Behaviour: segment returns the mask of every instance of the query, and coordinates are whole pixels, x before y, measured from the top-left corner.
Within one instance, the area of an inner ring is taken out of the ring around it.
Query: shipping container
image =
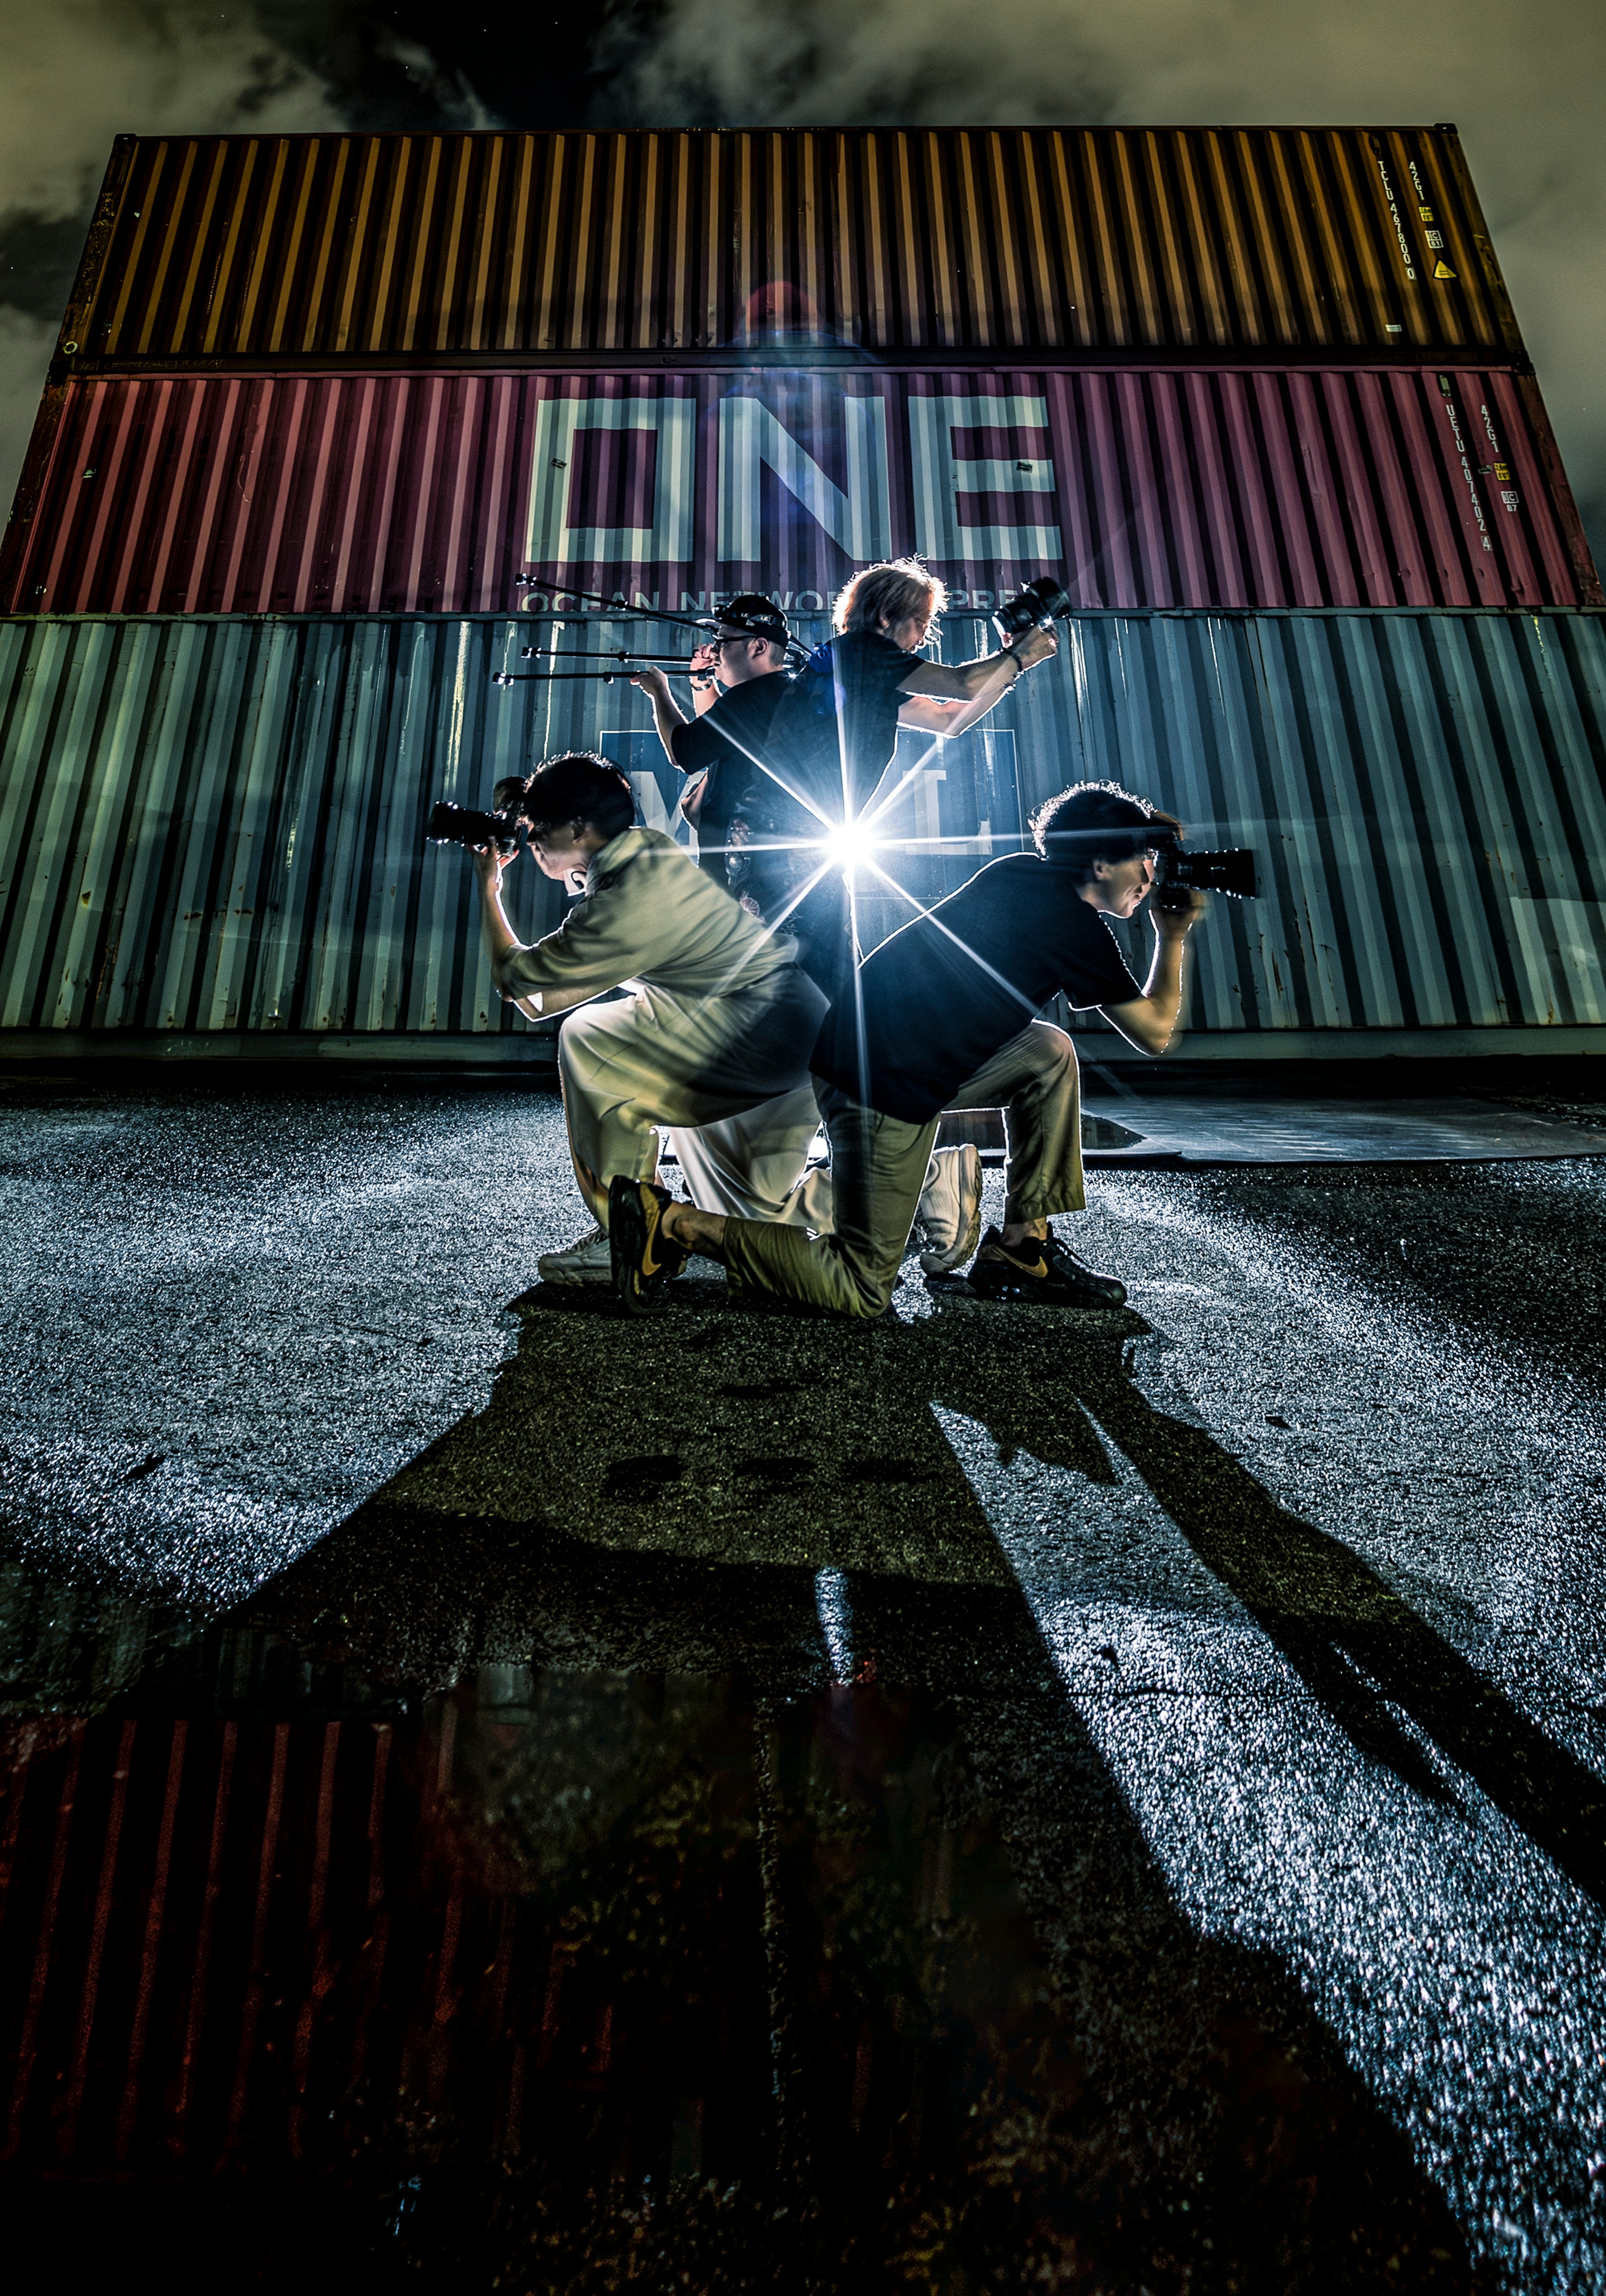
[[[1606,631],[1599,616],[1328,615],[1091,615],[1065,624],[1059,663],[1030,676],[976,734],[941,747],[906,736],[894,774],[909,777],[860,905],[868,943],[1021,839],[1031,807],[1068,780],[1111,775],[1185,818],[1198,844],[1249,844],[1260,855],[1261,898],[1218,904],[1199,939],[1189,1020],[1195,1047],[1320,1039],[1364,1051],[1367,1031],[1404,1032],[1422,1051],[1463,1032],[1595,1029],[1606,1022]],[[537,627],[566,645],[646,644],[643,621],[310,618],[281,621],[61,619],[0,624],[0,734],[12,762],[0,821],[0,1044],[230,1030],[263,1041],[334,1030],[425,1045],[527,1031],[489,990],[463,857],[421,842],[426,808],[438,796],[483,803],[500,774],[569,744],[599,747],[634,776],[644,818],[676,832],[675,789],[642,696],[626,683],[495,684]],[[526,934],[556,922],[556,895],[524,864],[512,873]],[[944,632],[950,660],[980,649],[987,626],[956,615]]]
[[[422,845],[422,824],[435,798],[479,804],[500,774],[528,768],[532,746],[529,717],[488,683],[487,650],[507,651],[501,631],[475,623],[310,622],[297,626],[191,621],[4,626],[0,639],[0,745],[9,767],[0,794],[0,1028],[525,1034],[530,1025],[495,995],[479,950],[473,885],[461,854]],[[509,881],[520,931],[529,936],[558,922],[558,892],[529,867]]]
[[[722,592],[754,587],[817,611],[857,564],[914,549],[979,606],[1046,566],[1061,570],[1078,608],[1534,606],[1599,603],[1602,590],[1530,384],[1500,369],[1078,369],[874,374],[788,370],[739,374],[450,374],[105,378],[65,385],[37,501],[20,505],[0,597],[10,612],[496,611],[520,608],[527,568],[553,579],[696,611]]]
[[[1521,343],[1454,128],[886,129],[119,138],[61,341],[64,358],[166,369],[181,361],[485,362],[517,354],[722,351],[791,340],[840,351],[1156,350],[1290,354],[1521,357]]]

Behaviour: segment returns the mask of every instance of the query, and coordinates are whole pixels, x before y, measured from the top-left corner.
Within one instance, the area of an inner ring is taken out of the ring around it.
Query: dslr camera
[[[1069,594],[1056,577],[1046,573],[1037,577],[1012,596],[1002,601],[991,619],[1001,639],[1018,637],[1036,627],[1046,627],[1053,620],[1068,616],[1071,604]]]
[[[482,811],[463,808],[448,801],[438,801],[433,808],[425,828],[425,840],[441,844],[454,844],[463,848],[492,847],[504,862],[515,857],[520,848],[525,832],[523,821],[512,810]]]
[[[1250,849],[1183,849],[1178,831],[1158,829],[1153,840],[1156,852],[1155,886],[1151,904],[1163,909],[1185,907],[1186,903],[1176,896],[1194,890],[1240,898],[1257,897],[1256,854]]]

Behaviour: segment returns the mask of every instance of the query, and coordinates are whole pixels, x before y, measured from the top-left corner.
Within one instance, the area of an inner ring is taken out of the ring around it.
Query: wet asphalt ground
[[[1070,1240],[1130,1287],[1118,1316],[993,1307],[905,1278],[885,1324],[851,1328],[726,1301],[717,1270],[696,1264],[655,1320],[534,1284],[535,1256],[581,1229],[554,1095],[530,1086],[148,1086],[18,1081],[0,1103],[8,1791],[0,1975],[13,2083],[0,2164],[12,2205],[94,2261],[159,2220],[196,2264],[221,2240],[250,2284],[312,2284],[311,2254],[409,2286],[1569,2290],[1606,2286],[1605,1160],[1096,1172]]]

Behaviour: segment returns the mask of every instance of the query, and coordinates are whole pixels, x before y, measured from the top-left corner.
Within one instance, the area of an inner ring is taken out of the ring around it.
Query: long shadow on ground
[[[1393,1718],[1396,1704],[1582,1888],[1606,1904],[1606,1791],[1340,1540],[1288,1511],[1206,1431],[1154,1407],[1127,1373],[1127,1344],[1148,1331],[1140,1317],[1004,1311],[957,1301],[918,1320],[847,1328],[810,1317],[725,1309],[717,1288],[689,1287],[665,1316],[635,1323],[587,1293],[526,1294],[520,1341],[486,1413],[451,1429],[254,1606],[361,1619],[363,1643],[389,1671],[455,1675],[471,1650],[528,1655],[549,1570],[599,1587],[605,1557],[626,1565],[583,1630],[569,1611],[543,1645],[578,1662],[631,1664],[690,1632],[699,1664],[744,1663],[762,1651],[767,1680],[807,1679],[819,1664],[819,1626],[766,1629],[762,1599],[746,1612],[739,1648],[724,1651],[701,1595],[688,1621],[655,1565],[721,1563],[742,1573],[830,1571],[955,1592],[959,1614],[986,1589],[1013,1590],[1015,1577],[930,1408],[936,1402],[984,1425],[1005,1458],[1020,1451],[1107,1486],[1118,1480],[1099,1430],[1126,1456],[1204,1563],[1244,1605],[1356,1747],[1423,1794],[1445,1791]],[[882,1663],[898,1681],[948,1681],[946,1669],[904,1641]],[[406,1561],[411,1600],[395,1611],[394,1566],[375,1572],[379,1554]],[[448,1584],[437,1557],[442,1522],[461,1524]]]
[[[586,1295],[526,1298],[520,1343],[485,1413],[454,1428],[232,1622],[210,1647],[321,1648],[331,1665],[428,1691],[483,1665],[533,1667],[535,1680],[721,1675],[756,1732],[750,1776],[763,1900],[772,2112],[762,2186],[792,2226],[780,2284],[835,2285],[839,2253],[898,2281],[886,2240],[930,2238],[955,2289],[1045,2265],[1068,2286],[1273,2288],[1471,2285],[1463,2240],[1287,1974],[1268,1958],[1193,1932],[1061,1684],[979,1505],[931,1415],[936,1402],[986,1426],[997,1446],[1113,1483],[1107,1438],[1364,1752],[1423,1791],[1439,1792],[1387,1710],[1395,1700],[1586,1888],[1601,1888],[1601,1789],[1339,1540],[1290,1514],[1204,1431],[1153,1407],[1125,1367],[1138,1317],[1010,1316],[972,1304],[864,1330],[733,1309],[688,1284],[661,1319],[633,1324]],[[995,1912],[1027,1867],[1034,1941],[958,1965],[944,1945],[981,1916],[954,1912],[953,1857]],[[857,1650],[873,1650],[876,1677],[821,1690],[831,1666],[822,1585],[846,1590]],[[198,1694],[213,1665],[201,1644],[152,1670],[139,1698],[148,1710]],[[1034,2249],[954,2201],[1025,2179]],[[911,2145],[892,2224],[873,2233],[898,2144]],[[962,2171],[956,2097],[980,2124]],[[1045,1843],[1039,1820],[1046,1776],[1061,1816]],[[551,2194],[526,2197],[550,2230]]]

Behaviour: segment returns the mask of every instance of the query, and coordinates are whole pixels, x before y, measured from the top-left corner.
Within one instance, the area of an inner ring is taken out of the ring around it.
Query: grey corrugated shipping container
[[[676,778],[660,758],[643,700],[626,685],[491,685],[531,636],[529,619],[187,619],[15,620],[0,626],[0,737],[12,764],[0,803],[0,1046],[19,1049],[145,1044],[149,1032],[262,1049],[340,1036],[379,1049],[529,1056],[529,1030],[490,994],[463,857],[422,845],[422,819],[436,796],[483,802],[499,773],[580,738],[631,769],[648,819],[670,823]],[[1249,843],[1260,853],[1264,895],[1256,904],[1219,903],[1200,936],[1191,1014],[1192,1051],[1571,1048],[1606,1020],[1606,633],[1596,617],[1399,614],[1092,616],[1066,624],[1061,663],[1028,679],[984,730],[926,758],[887,833],[953,841],[897,857],[897,875],[924,900],[1018,841],[1033,803],[1082,774],[1113,775],[1185,817],[1198,842]],[[557,919],[553,890],[520,864],[520,930],[534,933]],[[912,913],[908,899],[870,882],[864,912],[872,939]],[[586,644],[643,643],[640,624],[594,619],[581,625]],[[983,627],[956,620],[946,634],[952,659],[980,644]]]

